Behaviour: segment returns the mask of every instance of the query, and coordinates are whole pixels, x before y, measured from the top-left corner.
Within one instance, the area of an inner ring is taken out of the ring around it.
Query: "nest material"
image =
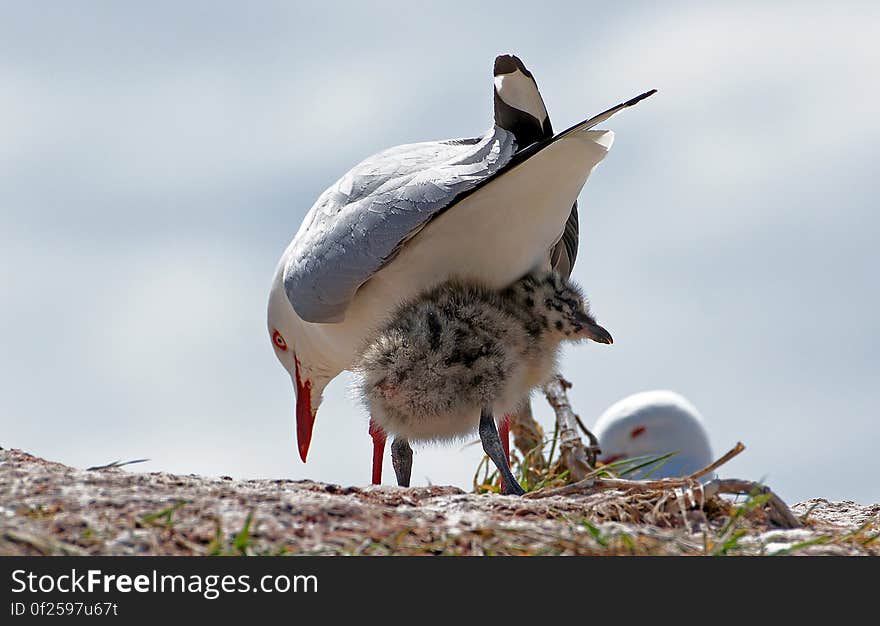
[[[798,528],[802,525],[782,500],[766,486],[752,481],[736,479],[717,479],[704,483],[700,481],[746,449],[741,442],[715,462],[686,477],[655,480],[631,480],[615,477],[611,468],[596,466],[597,441],[574,412],[566,392],[572,384],[560,377],[545,385],[543,390],[556,416],[554,443],[559,442],[559,457],[556,463],[544,458],[539,445],[524,449],[515,440],[523,455],[519,462],[520,474],[533,480],[537,475],[542,486],[526,494],[526,499],[540,499],[556,496],[581,497],[589,500],[591,515],[603,521],[649,524],[662,527],[689,527],[693,521],[723,521],[735,518],[758,525],[789,529]],[[722,495],[748,496],[745,503],[738,506]],[[584,446],[578,428],[589,438],[589,444]],[[529,413],[517,420],[533,419]]]

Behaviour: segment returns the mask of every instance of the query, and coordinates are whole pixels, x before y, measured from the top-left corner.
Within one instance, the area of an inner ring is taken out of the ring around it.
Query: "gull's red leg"
[[[369,433],[372,438],[373,442],[372,473],[372,484],[381,484],[382,476],[382,467],[386,438],[386,434],[371,418],[369,425]]]
[[[506,459],[504,449],[501,443],[495,419],[490,408],[482,408],[479,429],[480,438],[485,453],[494,464],[501,476],[503,484],[501,492],[504,495],[522,495],[526,492],[518,483],[516,478],[512,473]]]
[[[505,415],[501,421],[498,431],[501,442],[509,465],[510,462],[510,442],[509,438],[510,424],[510,415]]]

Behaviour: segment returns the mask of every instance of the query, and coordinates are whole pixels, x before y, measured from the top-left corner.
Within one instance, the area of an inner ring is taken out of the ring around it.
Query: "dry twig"
[[[151,459],[136,459],[129,461],[123,462],[118,460],[113,462],[102,465],[94,466],[86,468],[88,472],[89,471],[99,471],[109,469],[113,469],[123,467],[128,465],[141,463],[149,461]]]
[[[585,447],[578,433],[578,419],[572,408],[565,390],[573,385],[561,377],[558,377],[543,386],[543,390],[549,402],[555,413],[558,426],[561,462],[567,468],[572,479],[579,481],[583,479],[594,471],[598,447],[591,443],[596,440],[592,436],[590,448]]]
[[[767,487],[756,482],[734,479],[715,479],[703,485],[699,482],[699,478],[711,473],[745,450],[745,446],[739,441],[735,447],[720,458],[707,466],[685,477],[650,480],[634,480],[614,478],[601,478],[596,475],[600,472],[592,472],[577,482],[562,487],[536,490],[523,496],[528,499],[539,499],[553,496],[574,495],[589,495],[602,490],[617,490],[634,493],[673,491],[668,494],[658,494],[659,499],[655,507],[658,511],[662,509],[669,510],[674,503],[676,509],[683,513],[687,508],[702,508],[707,500],[721,494],[759,494],[768,496],[768,516],[773,523],[784,528],[800,528],[800,523],[783,501]],[[695,490],[701,494],[699,504],[693,496]]]

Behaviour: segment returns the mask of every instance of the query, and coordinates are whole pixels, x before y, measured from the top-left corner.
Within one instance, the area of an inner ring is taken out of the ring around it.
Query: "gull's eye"
[[[275,330],[272,336],[272,341],[276,348],[283,351],[287,351],[287,344],[285,340],[279,331]]]

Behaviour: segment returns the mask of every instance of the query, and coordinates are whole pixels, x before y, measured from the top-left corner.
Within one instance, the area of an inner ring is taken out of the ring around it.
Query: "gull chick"
[[[356,368],[360,376],[359,390],[376,426],[396,437],[391,450],[399,485],[409,487],[412,453],[409,442],[459,439],[478,429],[484,450],[498,468],[504,480],[504,493],[523,494],[511,472],[498,435],[495,418],[515,410],[534,389],[554,376],[561,342],[587,339],[611,345],[613,337],[595,321],[579,288],[554,271],[530,273],[504,290],[492,290],[477,282],[450,280],[399,306],[392,314],[389,322],[368,341]]]

